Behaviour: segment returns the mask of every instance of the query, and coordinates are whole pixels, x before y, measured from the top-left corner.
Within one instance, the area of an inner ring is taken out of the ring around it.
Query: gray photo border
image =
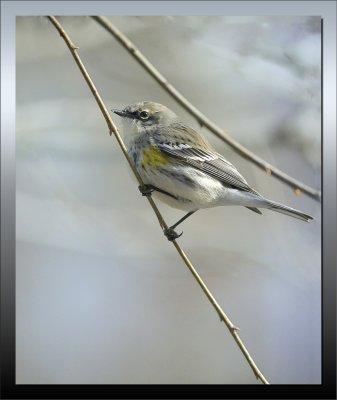
[[[1,335],[2,357],[2,398],[48,398],[48,393],[53,398],[138,398],[144,390],[147,398],[160,398],[165,392],[165,397],[201,397],[203,392],[198,387],[198,394],[191,394],[191,388],[183,389],[172,384],[170,389],[162,389],[156,385],[140,388],[133,387],[116,390],[119,385],[114,385],[112,390],[110,385],[86,385],[85,393],[80,385],[15,385],[15,378],[15,86],[15,16],[32,15],[217,15],[317,15],[322,17],[324,31],[323,44],[323,93],[322,126],[323,130],[322,151],[322,237],[323,306],[322,385],[313,385],[306,390],[302,387],[298,391],[295,385],[273,385],[269,387],[253,385],[226,386],[226,396],[230,397],[251,398],[254,394],[260,398],[287,398],[336,398],[336,201],[336,1],[218,1],[80,1],[1,1],[1,194],[1,314],[2,330]],[[211,398],[223,398],[224,393],[213,397],[209,387],[204,396]],[[277,386],[277,392],[273,391],[273,387]]]

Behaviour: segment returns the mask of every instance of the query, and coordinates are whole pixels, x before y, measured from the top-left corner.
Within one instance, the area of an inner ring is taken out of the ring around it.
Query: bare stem
[[[297,195],[302,192],[315,199],[320,201],[321,197],[321,192],[311,187],[288,175],[284,172],[270,164],[236,141],[222,129],[209,119],[180,93],[153,65],[126,36],[104,16],[93,16],[92,18],[96,21],[115,37],[118,41],[159,84],[186,110],[197,119],[200,124],[206,127],[219,138],[233,148],[236,152],[256,165],[266,172],[268,176],[273,176],[294,189]]]
[[[214,297],[205,284],[202,279],[185,253],[175,240],[174,245],[176,249],[188,268],[195,278],[209,300],[217,312],[220,318],[220,320],[224,322],[246,359],[253,371],[257,379],[260,379],[263,384],[269,384],[269,383],[257,366],[252,358],[249,353],[238,334],[239,329],[235,326],[224,312]]]
[[[109,113],[102,100],[95,86],[79,56],[77,51],[78,47],[74,45],[70,38],[62,26],[54,16],[48,16],[48,18],[60,34],[66,43],[71,53],[82,73],[87,83],[99,106],[108,126],[110,135],[113,133],[116,139],[140,185],[144,184],[139,174],[129,156],[126,148],[116,127],[111,118]],[[217,312],[220,318],[226,325],[248,362],[256,377],[258,379],[265,384],[269,384],[265,377],[258,368],[249,353],[238,334],[238,329],[233,324],[217,302],[188,258],[182,249],[176,241],[172,241],[177,251],[195,278],[209,300]],[[157,217],[162,230],[168,227],[156,205],[151,197],[147,197],[150,204]]]

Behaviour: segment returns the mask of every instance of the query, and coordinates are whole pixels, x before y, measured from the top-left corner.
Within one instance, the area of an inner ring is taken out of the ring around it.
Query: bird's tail
[[[292,208],[270,200],[268,200],[268,204],[267,208],[276,212],[277,212],[296,218],[304,221],[309,222],[314,218],[298,210]]]

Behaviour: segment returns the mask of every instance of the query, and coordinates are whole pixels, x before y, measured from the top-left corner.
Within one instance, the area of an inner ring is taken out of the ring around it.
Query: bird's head
[[[158,127],[164,127],[169,125],[177,120],[177,117],[175,113],[165,106],[161,104],[153,102],[141,102],[132,106],[128,106],[121,110],[113,109],[112,111],[116,114],[122,117],[124,125],[130,129],[135,130],[138,132],[149,129],[155,129]]]

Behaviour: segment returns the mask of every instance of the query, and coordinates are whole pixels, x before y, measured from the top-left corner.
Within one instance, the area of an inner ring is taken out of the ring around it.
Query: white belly
[[[139,169],[139,173],[146,184],[150,184],[171,194],[171,196],[155,191],[152,195],[172,207],[187,211],[193,211],[198,209],[214,207],[219,205],[219,201],[223,196],[225,188],[221,183],[202,172],[189,167],[166,166],[161,171],[157,171],[150,168],[146,169]]]

